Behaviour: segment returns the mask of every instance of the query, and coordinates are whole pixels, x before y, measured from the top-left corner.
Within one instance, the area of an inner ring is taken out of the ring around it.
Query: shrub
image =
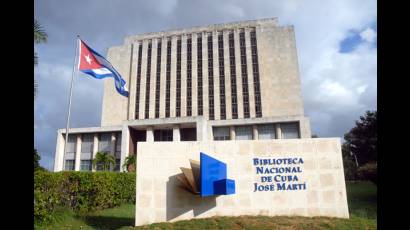
[[[82,213],[99,209],[114,207],[124,203],[128,203],[135,202],[135,173],[98,172],[60,172],[56,173],[41,171],[36,171],[34,177],[34,212],[35,222],[41,222],[53,220],[53,214],[57,207],[62,207],[70,209],[76,212]]]
[[[372,182],[376,184],[377,186],[377,163],[375,162],[370,162],[372,163],[368,163],[360,167],[359,168],[357,173],[359,178],[362,180],[367,180]]]

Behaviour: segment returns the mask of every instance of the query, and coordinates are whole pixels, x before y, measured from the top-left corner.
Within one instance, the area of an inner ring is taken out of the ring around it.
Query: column
[[[208,100],[209,95],[208,72],[208,52],[207,33],[202,33],[202,58],[203,78],[203,117],[205,117],[208,121],[209,117],[209,98]]]
[[[139,119],[144,119],[145,117],[145,110],[146,82],[147,61],[148,47],[148,42],[147,40],[143,40],[142,42],[142,46],[141,65],[141,72],[140,87],[140,91],[139,96],[140,94],[139,107]]]
[[[128,157],[129,151],[130,132],[127,125],[123,125],[121,134],[119,135],[123,135],[121,137],[121,149],[120,166],[120,172],[122,172],[124,171],[123,167],[122,167],[125,162],[125,158]]]
[[[128,119],[126,120],[134,120],[135,118],[136,93],[137,77],[136,79],[137,71],[137,67],[138,61],[137,63],[138,57],[138,43],[133,42],[131,48],[132,53],[131,56],[130,73],[129,82],[127,82],[127,85],[129,89],[129,96]]]
[[[115,149],[116,135],[115,133],[111,133],[111,147],[110,152],[113,156],[115,153]]]
[[[198,95],[197,91],[198,85],[197,63],[198,58],[197,53],[197,35],[198,34],[194,33],[192,35],[192,49],[191,54],[192,60],[191,58],[192,68],[191,72],[192,74],[192,116],[198,116],[198,108],[197,104],[198,100]]]
[[[151,58],[151,72],[150,79],[149,106],[149,110],[148,114],[149,114],[148,118],[155,118],[155,95],[157,71],[157,50],[158,40],[156,39],[152,39]]]
[[[63,136],[61,131],[58,131],[57,134],[57,140],[55,156],[54,163],[54,172],[62,171],[63,167],[64,157],[64,140],[65,142],[64,136]]]
[[[253,140],[258,140],[258,132],[257,125],[254,125],[252,126],[253,130]]]
[[[153,127],[148,127],[146,131],[146,142],[154,142],[154,132]]]
[[[81,156],[81,134],[78,134],[77,136],[76,145],[75,162],[75,171],[79,171],[80,170]]]
[[[278,122],[275,126],[276,128],[276,139],[282,139],[282,135],[280,125]]]
[[[162,36],[161,56],[161,67],[160,86],[160,105],[159,112],[160,118],[165,118],[165,110],[166,102],[165,104],[166,98],[166,75],[167,47],[167,39],[163,37]]]
[[[177,124],[176,126],[173,126],[173,141],[175,142],[179,142],[180,140],[180,128]]]
[[[94,160],[97,152],[98,152],[98,133],[95,133],[94,136],[93,145],[92,160]],[[94,172],[96,171],[94,165],[92,168],[93,173]]]
[[[230,129],[230,140],[235,140],[236,138],[235,126],[231,126],[229,127]]]

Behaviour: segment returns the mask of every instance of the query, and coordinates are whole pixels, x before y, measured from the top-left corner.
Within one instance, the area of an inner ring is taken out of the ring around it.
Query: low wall
[[[156,142],[152,143],[142,142],[138,143],[136,190],[136,226],[160,222],[219,216],[262,215],[273,216],[278,215],[323,216],[349,218],[340,142],[340,138],[316,138],[310,139],[231,141],[189,142]],[[206,197],[194,195],[180,187],[180,183],[175,177],[181,173],[180,167],[190,168],[190,159],[199,161],[201,151],[227,164],[227,178],[235,180],[235,194]]]

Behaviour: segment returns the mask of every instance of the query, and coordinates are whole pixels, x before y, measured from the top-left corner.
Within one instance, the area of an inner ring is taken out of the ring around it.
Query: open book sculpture
[[[191,168],[187,168],[181,167],[182,174],[178,175],[177,177],[181,184],[183,188],[192,193],[196,195],[201,195],[201,197],[207,196],[224,195],[235,194],[235,181],[227,178],[227,168],[226,164],[206,154],[201,152],[200,155],[200,162],[192,160],[190,160]]]

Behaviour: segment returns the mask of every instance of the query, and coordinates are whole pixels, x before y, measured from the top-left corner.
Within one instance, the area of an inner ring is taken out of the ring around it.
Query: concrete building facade
[[[125,158],[131,154],[138,154],[137,147],[139,142],[174,141],[203,141],[201,142],[232,140],[290,139],[311,138],[310,122],[304,113],[294,31],[293,26],[279,26],[276,18],[204,26],[125,37],[124,45],[109,48],[107,58],[125,80],[129,89],[129,98],[116,93],[113,79],[105,80],[100,127],[70,128],[66,154],[64,153],[65,129],[58,129],[54,168],[54,171],[71,170],[99,170],[91,167],[91,162],[98,151],[108,152],[116,157],[116,164],[111,170],[122,171]]]

